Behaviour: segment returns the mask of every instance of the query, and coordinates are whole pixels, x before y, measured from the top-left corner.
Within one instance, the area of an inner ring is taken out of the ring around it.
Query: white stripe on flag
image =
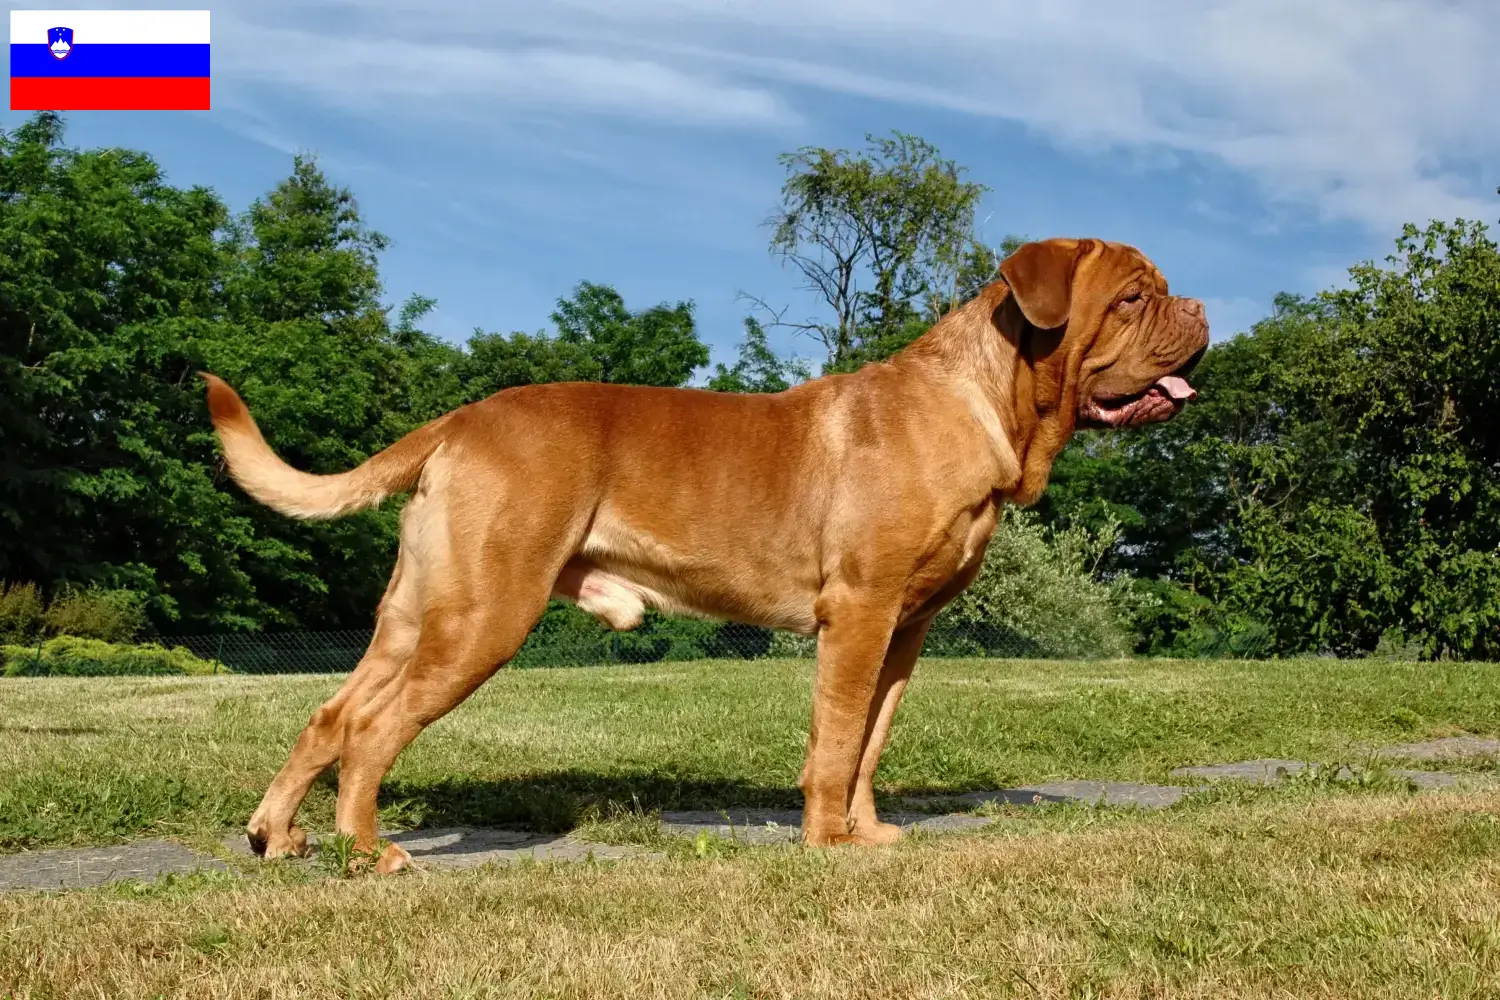
[[[67,27],[74,29],[74,44],[209,44],[210,11],[206,10],[11,10],[10,15],[10,44],[48,44],[48,28]]]

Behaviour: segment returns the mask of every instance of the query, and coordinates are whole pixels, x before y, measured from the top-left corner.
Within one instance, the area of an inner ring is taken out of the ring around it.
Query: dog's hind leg
[[[435,603],[426,609],[414,653],[398,677],[361,705],[352,708],[344,730],[336,824],[340,834],[353,834],[357,850],[372,851],[377,844],[376,801],[379,784],[399,753],[427,726],[449,712],[513,657],[544,610],[551,582],[538,580],[523,594],[512,594],[503,606],[485,605],[481,599]],[[400,847],[391,844],[380,859],[376,870],[386,874],[404,868],[410,859]]]
[[[430,464],[431,492],[420,491],[404,513],[402,545],[417,585],[417,632],[411,654],[393,680],[364,701],[345,710],[336,821],[338,833],[353,835],[356,850],[371,851],[377,844],[376,802],[379,784],[401,751],[426,727],[453,709],[515,655],[544,611],[557,577],[580,541],[587,516],[566,483],[529,484],[525,504],[508,499],[509,483],[470,467],[462,493],[447,488],[449,470]],[[377,870],[386,874],[404,868],[411,859],[398,845],[389,846],[377,864]],[[547,493],[549,504],[535,501],[538,493]],[[565,518],[569,505],[577,516]]]
[[[316,711],[300,735],[288,759],[269,786],[261,802],[246,825],[247,836],[253,851],[268,858],[307,853],[306,834],[293,823],[295,815],[315,779],[338,759],[342,747],[344,723],[351,710],[364,703],[398,675],[415,649],[418,632],[414,588],[409,574],[404,574],[405,552],[400,557],[379,609],[374,636],[363,658],[335,694]]]

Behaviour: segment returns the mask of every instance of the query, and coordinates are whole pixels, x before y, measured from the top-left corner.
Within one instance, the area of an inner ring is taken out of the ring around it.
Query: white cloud
[[[456,117],[510,116],[530,110],[548,109],[706,125],[766,126],[796,122],[796,115],[773,93],[761,87],[721,82],[703,74],[693,75],[654,60],[548,46],[483,46],[461,36],[429,41],[372,34],[348,37],[231,21],[215,48],[215,76],[254,86],[272,85],[318,99],[339,109],[379,117],[399,111],[414,112],[431,123]]]
[[[378,116],[401,104],[430,116],[509,116],[523,111],[578,112],[685,123],[764,128],[796,123],[799,93],[814,89],[1017,121],[1071,149],[1205,157],[1253,179],[1270,201],[1323,221],[1354,222],[1384,237],[1406,220],[1458,216],[1492,218],[1494,182],[1454,164],[1500,165],[1500,59],[1500,7],[1491,0],[1145,0],[1127,5],[1108,0],[762,0],[554,0],[548,3],[388,0],[349,8],[318,26],[284,0],[261,0],[251,16],[257,24],[297,23],[299,31],[250,27],[215,9],[216,61],[222,44],[240,78],[276,81],[344,109]]]

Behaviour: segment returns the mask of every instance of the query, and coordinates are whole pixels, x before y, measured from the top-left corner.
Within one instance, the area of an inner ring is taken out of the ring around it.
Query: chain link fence
[[[744,660],[816,657],[816,639],[740,624],[650,616],[640,628],[629,632],[611,632],[584,615],[548,612],[509,665],[513,667],[581,667],[613,664],[708,660]],[[225,634],[175,637],[160,640],[163,645],[181,648],[232,673],[254,674],[345,672],[353,669],[363,655],[374,633],[368,630],[318,632]],[[1044,645],[1003,627],[968,626],[934,630],[923,649],[926,656],[1026,658],[1045,658],[1050,652]]]

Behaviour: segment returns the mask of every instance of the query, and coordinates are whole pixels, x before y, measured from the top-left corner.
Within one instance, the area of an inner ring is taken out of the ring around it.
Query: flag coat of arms
[[[151,10],[14,10],[10,12],[10,110],[210,110],[210,62],[209,11]]]

